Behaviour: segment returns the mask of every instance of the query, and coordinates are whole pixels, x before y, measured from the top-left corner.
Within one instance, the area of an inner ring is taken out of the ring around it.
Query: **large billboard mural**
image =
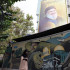
[[[45,0],[41,2],[40,16],[38,17],[40,17],[39,20],[39,32],[40,32],[51,29],[57,27],[67,24],[67,11],[66,4],[66,0],[51,0],[53,1],[49,0]]]
[[[12,49],[11,51],[11,47],[7,49],[5,59],[3,66],[5,68],[9,68],[11,67],[13,69],[18,69],[20,65],[20,59],[22,54],[25,49],[27,49],[29,51],[28,62],[28,70],[58,70],[56,69],[60,70],[64,70],[63,67],[64,62],[65,62],[68,57],[70,50],[70,31],[65,31],[67,32],[64,32],[56,34],[50,36],[46,36],[45,38],[45,36],[38,39],[39,38],[36,38],[33,40],[17,42],[12,44]],[[8,55],[12,52],[11,56]],[[69,62],[70,64],[70,61],[68,61]],[[66,63],[68,64],[67,61]],[[69,58],[70,60],[70,57]]]
[[[52,38],[52,35],[51,38],[45,41],[37,42],[30,42],[26,43],[26,50],[27,48],[30,52],[29,58],[28,62],[29,70],[54,70],[59,69],[57,70],[62,70],[62,65],[67,57],[70,51],[70,46],[69,48],[70,44],[69,42],[70,40],[70,33],[67,33],[63,34],[63,36],[58,35],[60,36],[58,36],[54,35],[56,36]]]

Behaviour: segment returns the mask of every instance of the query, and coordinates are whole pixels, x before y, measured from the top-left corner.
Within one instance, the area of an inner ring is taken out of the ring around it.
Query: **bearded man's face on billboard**
[[[55,8],[51,8],[53,9],[48,10],[46,14],[46,16],[47,18],[55,20],[57,17],[57,12]]]

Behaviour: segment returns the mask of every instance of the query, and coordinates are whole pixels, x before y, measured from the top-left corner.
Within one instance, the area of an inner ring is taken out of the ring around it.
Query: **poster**
[[[39,32],[40,32],[54,28],[64,25],[68,24],[67,23],[67,11],[66,4],[66,0],[55,0],[49,1],[51,0],[44,0],[46,1],[42,1],[41,4],[40,12],[39,21]]]

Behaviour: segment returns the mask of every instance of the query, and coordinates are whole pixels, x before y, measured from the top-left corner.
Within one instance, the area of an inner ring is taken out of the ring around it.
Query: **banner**
[[[49,1],[51,0],[45,0],[47,1],[42,1],[41,4],[40,14],[39,21],[39,32],[40,32],[54,28],[67,24],[67,11],[66,4],[66,0],[55,0]]]

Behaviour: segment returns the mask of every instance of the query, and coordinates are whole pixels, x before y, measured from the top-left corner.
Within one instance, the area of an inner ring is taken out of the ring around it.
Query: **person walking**
[[[28,50],[24,50],[23,54],[21,55],[21,59],[20,63],[19,70],[28,70],[28,53],[29,51]]]

